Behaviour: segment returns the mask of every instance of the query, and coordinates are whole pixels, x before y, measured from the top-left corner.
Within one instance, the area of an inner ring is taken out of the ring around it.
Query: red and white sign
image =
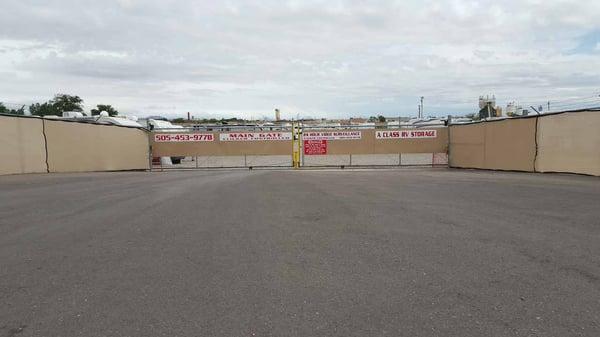
[[[292,141],[292,132],[236,132],[234,133],[220,133],[220,141]]]
[[[154,141],[157,142],[210,142],[214,141],[214,134],[210,133],[159,133],[154,135]]]
[[[303,145],[304,143],[304,154],[307,155],[326,155],[327,153],[327,140],[304,140]]]
[[[357,140],[362,138],[362,131],[306,131],[303,135],[303,140]]]
[[[437,138],[437,130],[396,130],[394,131],[376,131],[376,139],[407,139],[428,138]]]

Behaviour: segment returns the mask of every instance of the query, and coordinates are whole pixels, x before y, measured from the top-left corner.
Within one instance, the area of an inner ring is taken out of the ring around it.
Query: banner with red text
[[[303,144],[304,152],[305,155],[326,155],[327,153],[327,140],[304,140]]]
[[[376,131],[376,139],[407,139],[428,138],[437,138],[437,130],[397,130],[393,131],[387,130],[385,131]]]
[[[305,131],[303,135],[303,140],[357,140],[362,138],[362,131]]]
[[[219,137],[220,141],[292,141],[292,132],[232,132],[230,133],[221,133]]]

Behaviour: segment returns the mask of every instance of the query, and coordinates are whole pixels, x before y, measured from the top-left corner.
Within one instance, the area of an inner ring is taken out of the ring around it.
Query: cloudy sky
[[[514,99],[525,104],[576,99],[600,94],[600,0],[414,1],[305,1],[264,0],[258,1],[116,0],[93,1],[77,0],[3,0],[0,15],[0,100],[12,104],[46,101],[58,92],[80,95],[88,109],[99,103],[113,104],[122,112],[138,115],[159,114],[170,116],[184,115],[188,111],[199,117],[219,116],[270,117],[274,108],[279,107],[285,117],[329,117],[383,115],[415,115],[419,96],[425,96],[425,114],[474,113],[479,94],[495,94],[502,105]]]

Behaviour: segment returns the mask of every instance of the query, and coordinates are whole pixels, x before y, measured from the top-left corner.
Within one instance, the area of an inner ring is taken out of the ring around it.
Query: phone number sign
[[[215,140],[214,134],[210,133],[163,133],[159,134],[154,134],[154,142],[211,142]]]

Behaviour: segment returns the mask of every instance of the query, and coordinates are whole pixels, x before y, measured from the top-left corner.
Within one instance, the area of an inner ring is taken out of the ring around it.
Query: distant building
[[[279,122],[280,121],[281,121],[280,111],[279,109],[275,109],[275,121]]]
[[[516,116],[527,115],[528,111],[523,109],[523,107],[514,102],[510,102],[507,104],[506,111],[506,115],[509,116]]]
[[[492,95],[491,99],[489,95],[484,96],[480,96],[479,99],[479,109],[481,110],[485,108],[487,106],[491,104],[492,108],[496,106],[496,100],[495,95]]]
[[[496,100],[495,95],[491,96],[487,95],[485,97],[480,95],[479,100],[479,114],[478,112],[479,119],[484,119],[488,118],[501,117],[502,115],[502,109],[496,106]]]
[[[367,122],[367,119],[363,118],[350,118],[349,120],[349,124],[359,124]]]
[[[498,117],[497,114],[496,108],[493,106],[491,102],[487,102],[484,107],[480,109],[479,114],[479,119],[484,119],[494,117]]]

